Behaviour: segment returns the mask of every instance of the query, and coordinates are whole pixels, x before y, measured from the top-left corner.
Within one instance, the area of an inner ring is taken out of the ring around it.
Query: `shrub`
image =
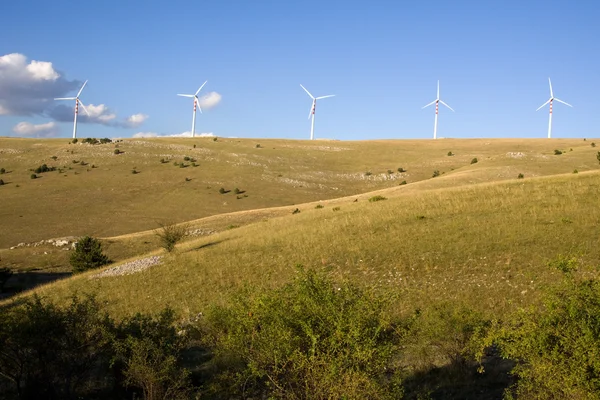
[[[399,185],[406,185],[407,183],[406,179],[405,181],[404,179],[402,182],[401,181]]]
[[[194,143],[193,148],[196,148],[196,144],[195,145]]]
[[[106,255],[102,252],[102,247],[101,243],[98,239],[88,236],[79,238],[71,255],[69,260],[72,267],[73,273],[80,273],[92,269],[96,269],[111,262]]]
[[[0,181],[0,186],[4,185],[5,183],[1,178]]]
[[[387,198],[383,196],[379,195],[377,195],[372,197],[367,201],[371,202],[375,202],[385,200],[387,200]]]
[[[217,142],[218,138],[216,137],[214,137],[213,140],[215,142]]]
[[[234,190],[234,194],[237,194],[235,195],[242,193],[239,189],[239,188],[236,187]]]
[[[190,161],[190,157],[186,156],[182,159],[184,159],[184,161]]]
[[[438,177],[440,174],[439,170],[434,170],[433,175],[432,173],[432,177]]]
[[[111,139],[107,138],[104,138],[100,139],[100,144],[102,144],[111,143],[112,141]]]
[[[217,358],[228,361],[231,367],[224,375],[224,386],[216,389],[228,398],[349,399],[399,398],[402,394],[398,376],[391,361],[399,349],[397,339],[383,311],[385,302],[383,298],[350,284],[337,285],[329,279],[311,270],[300,270],[294,281],[279,289],[255,296],[240,293],[229,308],[215,307],[209,311],[204,328],[206,333],[216,345]]]
[[[31,174],[30,177],[32,179],[37,179],[37,175],[34,173],[35,174]]]
[[[59,158],[56,156],[52,156],[51,159],[53,159],[55,161]]]
[[[470,163],[470,164],[474,164],[478,162],[478,159],[477,158],[473,158]]]
[[[293,210],[292,214],[297,214],[301,212],[297,207],[295,210]]]
[[[260,144],[256,144],[255,148],[261,148],[261,145]]]
[[[366,173],[365,171],[365,176],[369,176],[373,174],[369,171],[367,171]]]
[[[600,163],[600,150],[597,154],[597,156],[596,156],[599,163]]]
[[[403,173],[407,171],[403,168],[401,167],[396,170],[400,173]]]
[[[227,193],[227,190],[225,188],[221,187],[219,190],[220,195],[221,194],[223,194]]]
[[[523,179],[524,177],[525,176],[521,173],[518,174],[518,179]]]
[[[394,172],[390,169],[388,169],[387,172],[389,174],[393,174]]]
[[[34,171],[37,175],[38,174],[46,172],[55,171],[56,169],[56,167],[49,167],[45,164],[43,164],[35,169]]]
[[[73,144],[75,144],[79,141],[78,140],[77,138],[73,138],[72,141]]]
[[[188,230],[187,224],[182,224],[178,225],[174,223],[161,223],[159,229],[154,232],[159,237],[161,245],[167,252],[171,252],[175,249],[175,245],[181,241],[186,235]]]
[[[427,218],[423,215],[417,215],[416,218],[418,220],[423,220]]]
[[[592,142],[591,145],[591,147],[596,147],[596,146],[595,142]]]
[[[575,168],[573,171],[574,174],[577,174],[578,172],[577,168],[576,170]]]
[[[117,147],[114,151],[114,154],[117,155],[121,154],[121,152]]]
[[[554,155],[560,155],[564,153],[560,150],[556,149],[554,151]]]
[[[186,177],[185,180],[187,182],[191,181],[193,179]]]
[[[451,152],[453,151],[449,151],[447,154],[447,156],[453,156],[455,155]]]
[[[6,169],[4,168],[0,168],[0,174],[5,174],[6,173]]]
[[[183,163],[180,163],[179,166],[179,168],[184,168],[188,167],[188,165]]]
[[[137,174],[140,172],[136,170],[137,169],[132,169],[132,174]]]
[[[333,207],[332,210],[334,211],[338,211],[342,208],[338,207]]]
[[[317,205],[316,205],[315,209],[320,209],[324,208],[324,206],[320,204],[319,204]]]
[[[503,323],[495,323],[482,341],[480,356],[486,348],[493,345],[497,347],[502,357],[518,361],[512,372],[518,379],[512,390],[519,398],[538,399],[595,399],[600,391],[600,359],[597,355],[600,351],[600,281],[596,279],[584,279],[576,277],[577,259],[559,259],[553,265],[563,273],[562,283],[546,291],[542,304],[516,312]]]

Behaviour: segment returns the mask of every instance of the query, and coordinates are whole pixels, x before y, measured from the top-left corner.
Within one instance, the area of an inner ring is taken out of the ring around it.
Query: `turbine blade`
[[[198,97],[196,96],[195,95],[195,100],[197,107],[201,114],[202,114],[202,110],[200,106]]]
[[[76,100],[76,97],[71,97],[69,98],[54,98],[54,100]]]
[[[89,80],[86,80],[79,91],[76,97],[78,98],[82,92],[88,81]]]
[[[456,111],[454,110],[448,105],[441,100],[439,100],[441,104],[442,104],[454,112]]]
[[[436,103],[437,99],[428,104],[422,107],[422,109],[423,109]]]
[[[316,98],[316,100],[327,98],[336,96],[334,95],[328,95],[324,96],[321,96]]]
[[[550,99],[542,105],[537,109],[535,110],[538,111],[549,103],[551,99]]]
[[[208,81],[205,81],[200,87],[195,94],[196,95],[198,94]]]
[[[188,97],[193,98],[194,96],[195,95],[187,94],[177,94],[177,96]]]
[[[554,100],[566,105],[573,108],[573,106],[557,98],[554,98]]]
[[[550,91],[551,95],[551,98],[555,97],[553,95],[553,91],[550,78],[548,78],[549,82]]]
[[[88,111],[82,102],[78,99],[77,100],[84,110],[89,117],[90,115]]]
[[[300,83],[300,85],[304,90],[313,100],[315,99],[313,95],[302,85]]]

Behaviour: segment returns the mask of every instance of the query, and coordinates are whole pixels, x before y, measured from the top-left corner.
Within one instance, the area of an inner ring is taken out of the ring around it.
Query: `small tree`
[[[474,158],[471,160],[471,164],[474,164],[478,162],[478,159],[476,158]]]
[[[597,154],[597,159],[600,164],[600,150]]]
[[[171,252],[175,249],[175,245],[183,239],[187,233],[188,227],[186,224],[180,225],[173,223],[160,223],[160,227],[155,233],[160,239],[161,245],[167,252]]]
[[[89,236],[84,236],[78,240],[75,246],[74,252],[71,254],[70,261],[74,273],[78,273],[97,268],[111,262],[106,255],[102,252],[102,246],[99,240]]]
[[[0,186],[5,184],[3,180],[1,178],[0,181]]]

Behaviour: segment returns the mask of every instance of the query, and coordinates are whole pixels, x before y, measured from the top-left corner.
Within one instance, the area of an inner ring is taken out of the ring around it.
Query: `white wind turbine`
[[[77,126],[78,109],[79,105],[81,105],[88,116],[89,116],[89,114],[83,103],[79,100],[79,97],[82,92],[88,81],[86,80],[78,92],[76,97],[62,98],[56,98],[53,100],[75,100],[74,122],[73,131],[73,138],[76,138]]]
[[[300,85],[304,90],[313,100],[312,104],[311,109],[309,112],[308,118],[310,119],[312,114],[311,131],[311,135],[310,139],[313,140],[314,138],[314,121],[315,117],[316,105],[317,100],[336,96],[334,95],[329,95],[317,97],[315,98],[304,86],[300,84]]]
[[[436,105],[435,112],[434,133],[434,139],[437,139],[438,114],[439,112],[439,103],[441,103],[452,111],[454,112],[454,110],[448,105],[441,100],[440,97],[439,81],[438,79],[437,86],[437,95],[436,99],[432,102],[421,108],[423,109],[429,106],[434,104]]]
[[[193,116],[192,125],[192,137],[195,137],[195,130],[196,112],[197,107],[201,114],[203,113],[199,104],[198,94],[207,82],[206,80],[199,88],[196,92],[195,94],[176,94],[179,96],[193,98],[194,100]]]
[[[537,111],[544,107],[545,105],[549,103],[549,119],[548,134],[548,138],[551,138],[552,123],[553,105],[553,101],[557,101],[566,105],[570,107],[574,107],[573,106],[559,99],[554,97],[550,78],[548,78],[549,82],[550,90],[550,99],[541,106],[535,111]]]

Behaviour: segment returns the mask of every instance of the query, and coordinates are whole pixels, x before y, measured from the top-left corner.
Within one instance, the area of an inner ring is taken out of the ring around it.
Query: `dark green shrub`
[[[597,156],[596,156],[599,163],[600,163],[600,150],[597,154]]]
[[[440,174],[439,170],[434,170],[433,175],[432,173],[432,177],[438,177]]]
[[[225,188],[221,187],[219,190],[220,195],[221,194],[223,194],[227,193],[227,190]]]
[[[56,169],[56,167],[49,167],[45,164],[43,164],[35,169],[34,171],[37,175],[38,174],[46,172],[55,171]]]
[[[132,169],[132,174],[136,174],[141,173],[135,169]]]
[[[518,174],[518,179],[523,179],[524,177],[525,176],[521,173]]]
[[[87,163],[82,160],[80,161],[80,165],[85,166],[89,164]]]
[[[37,179],[37,175],[34,173],[35,174],[31,174],[30,177],[32,179]]]
[[[216,362],[227,362],[230,367],[222,376],[222,386],[213,389],[226,398],[331,399],[394,399],[402,396],[399,376],[391,362],[399,349],[396,335],[383,312],[385,299],[347,283],[339,285],[311,270],[301,270],[293,282],[281,288],[256,296],[240,293],[229,308],[215,307],[207,314],[204,330],[215,346]]]
[[[0,181],[0,186],[4,185],[5,183],[1,178]]]
[[[261,145],[260,144],[256,144],[255,148],[261,148]]]
[[[470,164],[474,164],[478,162],[478,159],[477,158],[473,158],[470,163]]]
[[[319,204],[317,205],[316,205],[315,209],[320,209],[324,208],[324,206],[320,204]]]
[[[191,181],[193,179],[186,177],[185,180],[187,182]]]
[[[373,174],[369,171],[367,171],[366,173],[365,171],[365,176],[369,176]]]
[[[214,137],[213,140],[215,142],[217,142],[218,138],[216,137]]]
[[[600,282],[596,279],[583,279],[576,276],[577,259],[559,259],[554,264],[563,274],[563,280],[559,285],[547,290],[541,304],[516,312],[504,322],[495,323],[482,341],[480,355],[492,345],[498,349],[502,357],[518,361],[512,372],[518,379],[512,390],[518,398],[529,399],[596,399],[600,390],[600,357],[596,356],[600,353]]]
[[[292,214],[297,214],[301,212],[297,207],[295,210],[293,210]]]
[[[577,168],[576,170],[575,168],[573,171],[574,174],[577,174],[578,172]]]
[[[98,239],[88,236],[79,238],[70,257],[70,263],[72,267],[73,273],[80,273],[92,269],[96,269],[111,262],[106,255],[102,252],[102,247],[101,243]]]
[[[596,146],[595,142],[592,142],[591,145],[591,147],[596,147]]]
[[[194,143],[193,148],[196,148],[196,144],[195,145]]]
[[[237,194],[235,195],[242,193],[239,189],[239,188],[236,187],[234,190],[234,194]]]
[[[179,168],[184,168],[188,167],[188,165],[183,163],[180,163],[179,166]]]
[[[407,171],[403,168],[401,167],[397,169],[399,173],[402,173]]]
[[[121,154],[122,153],[121,150],[120,151],[117,147],[114,151],[114,154],[117,155]]]
[[[0,174],[5,174],[6,173],[6,169],[4,168],[0,168]]]
[[[333,206],[332,211],[338,211],[342,208],[338,207],[334,207]]]
[[[102,144],[111,143],[112,141],[111,139],[107,138],[102,138],[101,140],[100,138],[100,143]]]
[[[405,181],[404,179],[403,181],[398,184],[401,185],[406,185],[407,183],[406,179]]]
[[[417,215],[416,218],[418,220],[423,220],[427,218],[423,215]]]
[[[453,156],[455,155],[451,152],[453,151],[449,151],[447,154],[447,156]]]
[[[51,159],[53,159],[55,161],[59,158],[56,156],[52,156]]]
[[[392,170],[388,169],[387,172],[389,174],[393,174],[394,172]]]
[[[387,198],[383,196],[379,195],[377,195],[372,197],[367,201],[371,202],[375,202],[385,200],[387,200]]]
[[[175,245],[181,241],[186,235],[188,230],[188,225],[186,224],[164,223],[160,223],[161,227],[154,233],[159,237],[161,245],[167,252],[171,252],[175,249]]]
[[[75,144],[79,141],[78,140],[77,138],[73,138],[72,141],[73,144]]]
[[[186,156],[182,159],[184,159],[184,161],[190,161],[190,157],[188,156]]]
[[[560,150],[556,149],[554,151],[554,155],[560,155],[564,153]]]

